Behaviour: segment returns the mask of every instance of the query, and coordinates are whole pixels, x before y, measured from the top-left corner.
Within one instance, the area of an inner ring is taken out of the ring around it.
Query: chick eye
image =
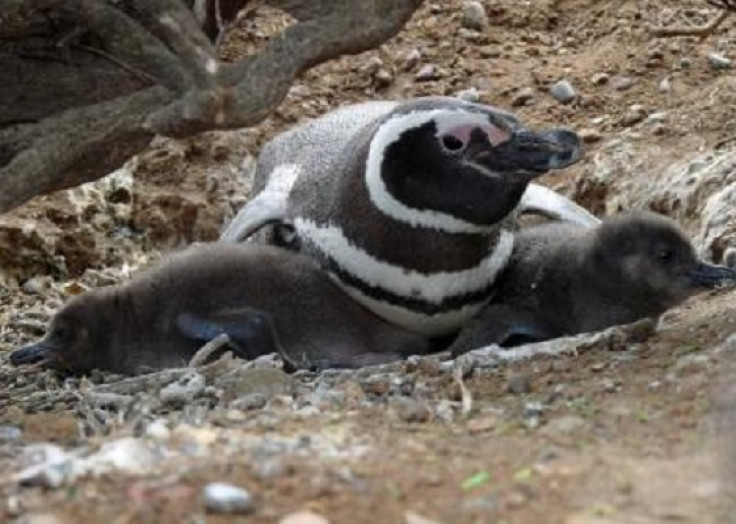
[[[661,261],[666,262],[670,262],[673,260],[674,256],[674,252],[666,249],[659,252],[658,257]]]
[[[60,343],[69,343],[73,340],[74,334],[72,329],[68,326],[58,325],[53,328],[51,332],[51,337],[56,341]]]
[[[462,140],[455,136],[451,134],[445,134],[440,139],[441,143],[444,149],[450,152],[458,152],[464,149],[466,145]]]

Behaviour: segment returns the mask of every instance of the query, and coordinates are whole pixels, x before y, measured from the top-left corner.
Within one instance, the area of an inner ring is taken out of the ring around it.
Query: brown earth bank
[[[633,208],[649,208],[669,214],[685,226],[701,252],[718,260],[736,236],[736,154],[736,74],[720,58],[735,60],[736,15],[707,37],[656,38],[651,26],[702,25],[717,15],[702,1],[484,0],[487,21],[480,31],[463,27],[463,1],[426,3],[400,35],[377,50],[325,64],[302,76],[278,111],[255,129],[207,134],[183,141],[160,139],[147,151],[101,182],[35,200],[0,219],[0,350],[0,463],[4,501],[0,519],[27,522],[273,522],[304,509],[335,522],[655,523],[660,522],[736,522],[730,471],[736,469],[733,372],[736,355],[734,291],[721,290],[695,298],[663,317],[655,332],[642,339],[582,344],[561,341],[559,354],[498,362],[458,377],[463,366],[429,358],[356,372],[285,375],[266,364],[242,369],[230,361],[219,376],[207,375],[207,386],[184,406],[161,403],[159,382],[122,394],[116,378],[100,372],[83,379],[60,379],[44,371],[10,368],[5,352],[41,335],[50,314],[68,297],[87,288],[115,283],[181,245],[216,238],[222,225],[248,197],[248,169],[262,142],[295,123],[346,103],[374,99],[456,94],[473,88],[482,102],[509,108],[532,127],[565,124],[584,135],[587,156],[578,165],[542,179],[600,215]],[[233,58],[259,46],[288,21],[265,10],[243,22],[223,44],[223,59]],[[202,489],[209,482],[229,482],[252,494],[250,513],[232,516],[206,510]],[[13,477],[50,450],[33,447],[45,442],[87,458],[84,472],[71,471],[83,459],[67,457],[51,476]],[[567,105],[554,100],[548,88],[563,78],[571,83],[578,96]],[[101,446],[132,441],[114,459],[99,459]],[[94,400],[111,390],[122,397],[117,408]],[[294,522],[323,522],[301,513]]]

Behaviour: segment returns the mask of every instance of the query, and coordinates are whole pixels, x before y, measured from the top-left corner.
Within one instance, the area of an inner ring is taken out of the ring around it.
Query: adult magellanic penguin
[[[547,171],[568,166],[580,158],[580,141],[574,132],[558,129],[538,133],[524,127],[513,115],[500,109],[449,98],[425,98],[402,102],[370,102],[342,108],[278,136],[261,150],[254,189],[260,193],[241,210],[223,234],[223,240],[236,241],[247,238],[266,224],[276,224],[271,239],[315,256],[334,279],[356,300],[392,323],[421,334],[440,335],[455,331],[489,300],[495,279],[511,255],[516,215],[522,208],[587,224],[597,223],[596,219],[573,203],[538,185],[529,189],[529,182]]]

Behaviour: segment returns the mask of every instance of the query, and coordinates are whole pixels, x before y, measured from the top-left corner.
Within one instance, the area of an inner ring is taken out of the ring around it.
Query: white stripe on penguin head
[[[419,127],[433,120],[437,128],[437,137],[456,127],[470,124],[484,127],[495,126],[484,113],[466,111],[459,109],[436,109],[427,111],[418,111],[394,115],[380,125],[371,141],[366,164],[366,183],[370,199],[375,207],[388,216],[416,227],[430,228],[450,233],[488,233],[494,229],[495,225],[484,226],[471,223],[446,213],[430,210],[412,208],[396,199],[388,190],[380,172],[386,149],[398,140],[405,131]]]

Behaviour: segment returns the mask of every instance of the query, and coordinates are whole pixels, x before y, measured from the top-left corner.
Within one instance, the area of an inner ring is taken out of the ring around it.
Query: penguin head
[[[615,288],[621,297],[630,297],[633,302],[641,301],[642,307],[652,307],[656,310],[646,312],[653,316],[660,313],[702,290],[736,282],[736,271],[728,267],[712,265],[700,260],[689,240],[673,221],[665,217],[651,213],[639,213],[608,219],[593,233],[592,262],[589,267],[600,279],[604,279]]]
[[[530,181],[552,169],[562,168],[580,159],[580,140],[574,132],[560,129],[538,132],[527,129],[511,114],[500,109],[451,99],[434,98],[417,100],[399,106],[379,122],[370,141],[366,169],[366,181],[373,204],[388,216],[414,225],[456,232],[479,232],[488,230],[514,210]]]
[[[21,348],[10,354],[10,362],[14,365],[40,363],[45,367],[64,372],[85,372],[94,369],[109,368],[112,357],[111,342],[115,337],[112,329],[114,325],[105,320],[105,313],[108,309],[107,292],[104,288],[85,293],[70,300],[52,319],[45,337],[38,342]]]

